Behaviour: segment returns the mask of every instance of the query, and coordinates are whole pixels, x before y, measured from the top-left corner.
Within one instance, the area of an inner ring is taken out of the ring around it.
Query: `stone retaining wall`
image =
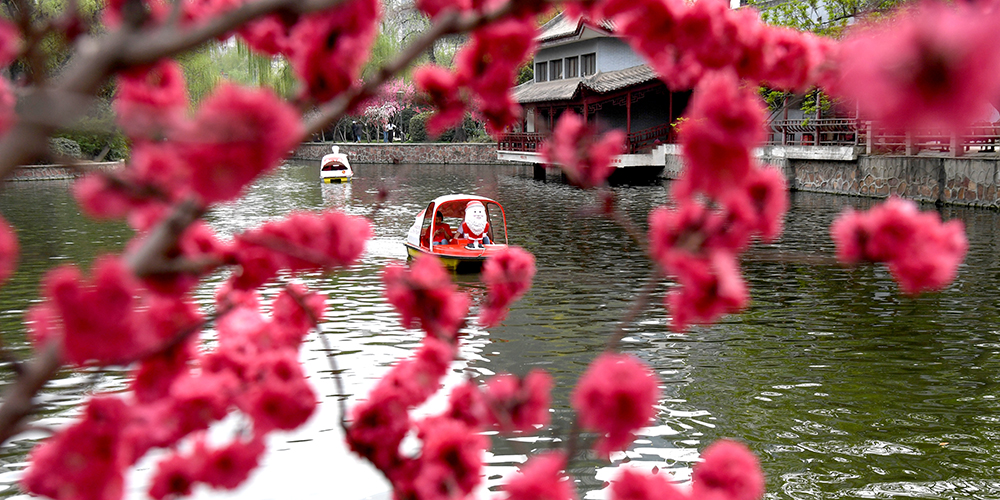
[[[60,165],[31,165],[18,167],[11,176],[6,179],[8,181],[26,181],[49,180],[72,179],[78,177],[83,173],[102,170],[112,170],[120,167],[122,162],[102,162],[100,163],[82,163],[72,167]]]
[[[804,160],[787,160],[784,169],[791,188],[806,191],[885,198],[894,195],[922,202],[951,204],[991,208],[1000,208],[1000,193],[998,193],[1000,158],[961,158],[886,156],[862,156],[853,162]]]
[[[497,159],[497,143],[336,143],[354,164],[509,164]],[[330,152],[334,143],[302,143],[292,157],[301,160],[318,160],[324,155]]]
[[[765,150],[760,156],[760,160],[780,168],[785,174],[789,187],[796,190],[843,195],[885,198],[894,195],[921,202],[992,208],[1000,208],[1000,155],[969,156],[956,158],[941,156],[919,156],[857,155],[853,158],[830,159],[819,153],[808,159],[802,155],[775,155],[773,151]],[[665,175],[675,179],[681,168],[680,150],[667,155]]]

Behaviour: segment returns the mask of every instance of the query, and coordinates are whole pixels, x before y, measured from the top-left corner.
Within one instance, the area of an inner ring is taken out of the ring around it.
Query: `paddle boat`
[[[321,160],[321,180],[324,182],[346,182],[351,180],[353,176],[353,171],[350,165],[347,155],[339,152],[339,146],[333,145],[331,153],[324,155]]]
[[[409,259],[425,253],[438,256],[446,267],[457,272],[478,271],[485,259],[507,247],[507,237],[505,213],[503,207],[493,199],[467,194],[453,194],[436,198],[417,214],[414,222],[408,231],[404,242]]]

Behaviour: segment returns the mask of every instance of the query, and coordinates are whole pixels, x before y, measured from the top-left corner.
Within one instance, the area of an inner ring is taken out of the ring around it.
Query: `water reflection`
[[[582,496],[596,499],[620,467],[653,468],[686,482],[700,450],[719,437],[744,440],[760,457],[768,477],[768,499],[902,497],[997,498],[1000,486],[993,478],[1000,465],[995,441],[1000,434],[997,387],[999,344],[994,280],[1000,275],[995,212],[944,207],[943,216],[965,221],[972,247],[957,282],[942,293],[912,298],[901,296],[884,268],[845,269],[832,262],[833,247],[825,231],[844,204],[866,209],[872,200],[794,193],[783,239],[748,253],[742,263],[755,300],[749,312],[681,335],[670,332],[662,302],[667,286],[657,286],[651,307],[626,329],[623,349],[649,362],[662,379],[664,395],[655,422],[629,450],[614,456],[611,465],[595,459],[572,464]],[[558,183],[536,182],[522,167],[359,165],[351,184],[322,184],[315,165],[291,164],[256,184],[243,199],[214,209],[207,217],[214,230],[227,236],[292,211],[332,207],[372,219],[374,236],[360,265],[337,274],[304,276],[300,280],[328,295],[328,322],[308,339],[301,358],[323,403],[318,414],[301,431],[274,436],[264,465],[241,490],[229,493],[199,490],[196,497],[257,499],[336,496],[348,499],[384,495],[387,486],[377,473],[345,452],[338,423],[340,399],[362,397],[394,361],[411,354],[421,334],[403,329],[381,294],[380,269],[406,261],[401,239],[413,217],[431,198],[450,192],[476,193],[504,203],[512,242],[536,254],[538,271],[533,289],[513,307],[504,325],[486,330],[471,324],[446,386],[503,372],[524,373],[537,366],[549,370],[555,379],[553,429],[530,439],[493,438],[486,483],[492,489],[530,453],[556,445],[572,422],[568,403],[571,387],[616,327],[653,270],[640,248],[612,223],[587,215],[593,195]],[[89,262],[97,253],[119,249],[131,234],[122,224],[92,222],[80,216],[61,182],[8,184],[0,196],[0,211],[18,230],[25,253],[15,279],[0,292],[3,343],[20,355],[26,352],[20,317],[33,300],[43,271],[65,261]],[[118,373],[66,374],[45,392],[42,425],[66,423],[86,393],[121,388]],[[648,211],[668,200],[663,186],[617,187],[615,193],[634,223],[643,228]],[[0,452],[0,496],[17,494],[13,484],[36,434],[21,436]],[[484,289],[475,276],[456,279],[478,305]],[[145,460],[130,483],[135,499],[156,457]],[[338,391],[328,357],[333,357],[347,394]],[[203,304],[211,303],[211,282],[196,295]],[[433,412],[444,403],[440,396],[422,411]]]

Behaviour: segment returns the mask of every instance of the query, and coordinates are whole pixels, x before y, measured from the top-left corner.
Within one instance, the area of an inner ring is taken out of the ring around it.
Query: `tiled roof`
[[[658,78],[648,65],[640,65],[624,69],[600,73],[584,78],[574,78],[543,82],[527,82],[514,88],[514,97],[520,103],[526,103],[569,100],[573,99],[579,88],[584,87],[599,93],[605,93],[654,80]]]
[[[540,27],[540,33],[535,39],[542,44],[549,41],[580,35],[585,22],[581,19],[570,19],[561,12],[552,19]],[[611,21],[603,21],[596,24],[600,28],[595,31],[613,32],[614,28]]]
[[[653,70],[647,65],[640,65],[620,70],[599,73],[590,77],[583,84],[595,92],[604,93],[657,79],[657,77]]]

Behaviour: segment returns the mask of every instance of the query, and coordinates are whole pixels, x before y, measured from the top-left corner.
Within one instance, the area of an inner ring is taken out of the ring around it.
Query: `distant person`
[[[355,142],[360,142],[360,126],[356,120],[355,119],[352,123],[352,132],[354,136],[355,140]]]
[[[385,136],[385,142],[389,143],[393,142],[395,126],[391,123],[386,125]]]

